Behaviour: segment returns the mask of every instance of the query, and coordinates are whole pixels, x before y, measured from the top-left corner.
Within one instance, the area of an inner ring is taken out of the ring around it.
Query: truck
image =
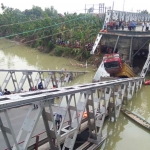
[[[93,79],[93,82],[100,81],[101,81],[102,76],[103,77],[107,78],[109,77],[122,78],[128,78],[135,77],[135,75],[131,67],[124,61],[119,53],[113,53],[115,52],[108,54],[106,54],[104,55],[101,63]],[[93,54],[94,54],[95,51],[102,37],[102,34],[100,33],[98,34],[93,47],[90,53]]]
[[[134,77],[135,76],[134,72],[133,72],[131,67],[123,60],[120,54],[116,53],[111,53],[113,54],[105,54],[102,61],[103,61],[105,70],[108,72],[106,73],[109,73],[111,77],[115,77],[126,78]]]

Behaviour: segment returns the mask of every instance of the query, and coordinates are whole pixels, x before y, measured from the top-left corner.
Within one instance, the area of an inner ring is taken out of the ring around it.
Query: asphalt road
[[[10,109],[8,111],[9,117],[11,121],[14,131],[14,132],[16,136],[16,138],[22,125],[25,118],[25,116],[26,116],[30,106],[28,106],[30,105],[26,106]],[[41,115],[40,118],[38,122],[34,132],[32,136],[32,137],[45,131],[45,129],[42,117]],[[0,149],[3,150],[7,147],[4,140],[1,130],[0,131]],[[8,127],[7,121],[6,121],[4,113],[1,113],[1,118],[3,122],[4,126]],[[11,135],[9,135],[7,134],[11,143],[12,146],[13,144],[14,143],[12,138]],[[46,137],[46,133],[44,133],[39,136],[41,140],[42,139],[45,137]],[[26,136],[24,133],[21,138],[20,142],[24,140]],[[30,144],[33,143],[35,143],[36,139],[37,138],[32,138],[32,141],[31,139]],[[35,116],[36,112],[36,111],[33,110],[32,115],[31,117]],[[53,107],[53,112],[56,111],[56,107]]]

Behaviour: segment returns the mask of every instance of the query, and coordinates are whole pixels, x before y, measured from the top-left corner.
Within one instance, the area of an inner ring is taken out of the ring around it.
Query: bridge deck
[[[100,33],[100,34],[109,35],[119,36],[132,37],[140,37],[138,38],[143,37],[150,37],[150,32],[146,32],[134,31],[129,31],[115,30],[108,30],[108,32],[107,33],[101,32]]]
[[[75,71],[57,70],[20,70],[4,69],[0,69],[1,75],[5,77],[3,80],[2,84],[0,87],[0,91],[4,93],[4,89],[7,89],[8,86],[11,82],[14,88],[12,91],[16,93],[17,92],[21,92],[21,90],[25,87],[23,86],[28,86],[30,90],[37,89],[40,82],[42,83],[42,87],[48,89],[46,88],[51,88],[55,85],[56,87],[60,87],[65,85],[67,83],[75,78],[80,75],[83,74],[88,73],[85,71]]]
[[[86,117],[81,124],[80,129],[78,133],[79,134],[86,130],[88,127],[88,122]],[[45,149],[49,148],[49,143],[47,143],[39,147],[39,150],[41,149]],[[68,136],[66,135],[62,136],[60,139],[60,143],[63,144],[65,140],[65,138]],[[73,130],[70,134],[70,137],[73,137],[74,132]],[[34,146],[35,145],[30,146],[29,150],[31,150],[35,147]],[[94,120],[92,119],[91,121],[93,125]],[[44,141],[48,141],[49,140],[43,139]],[[64,127],[67,128],[67,127],[68,126]],[[57,146],[57,141],[56,144]]]
[[[34,131],[40,118],[42,118],[43,124],[45,128],[49,143],[50,149],[55,149],[61,146],[62,141],[64,143],[62,148],[73,148],[78,134],[82,131],[84,131],[88,126],[89,130],[89,135],[88,140],[90,143],[87,148],[92,148],[94,149],[99,146],[100,143],[103,142],[102,130],[104,122],[105,117],[107,112],[107,108],[109,107],[109,115],[111,119],[115,121],[119,115],[123,100],[127,100],[132,98],[133,94],[141,87],[143,78],[137,77],[136,78],[122,79],[99,82],[81,85],[61,88],[38,91],[24,93],[18,94],[12,96],[8,95],[0,97],[0,110],[1,114],[4,114],[2,118],[0,115],[0,127],[5,141],[8,147],[10,147],[10,141],[14,141],[15,144],[13,150],[18,147],[18,144],[21,139],[23,135],[28,134],[24,138],[24,144],[20,146],[23,149],[27,149]],[[11,120],[8,116],[10,108],[15,108],[24,105],[29,105],[29,109],[25,118],[23,121],[22,126],[16,139],[14,128]],[[52,101],[59,96],[60,100],[56,112],[62,115],[62,121],[59,130],[56,130],[55,119],[53,115],[54,110],[53,109]],[[83,116],[85,110],[87,114],[87,121],[82,124]],[[34,104],[38,105],[38,109],[33,110],[33,106]],[[63,125],[68,118],[69,125]],[[54,138],[57,142],[57,147],[53,142]],[[13,135],[8,137],[7,134]],[[5,124],[7,120],[8,124]]]

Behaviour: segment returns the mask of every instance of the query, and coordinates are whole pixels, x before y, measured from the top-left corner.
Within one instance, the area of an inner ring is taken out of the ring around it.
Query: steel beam
[[[37,124],[40,116],[42,116],[49,143],[51,149],[58,150],[73,149],[77,136],[80,131],[81,126],[81,122],[84,117],[84,113],[87,112],[88,120],[86,125],[88,126],[89,130],[89,135],[88,142],[92,143],[97,145],[103,141],[103,137],[102,132],[104,121],[106,114],[110,115],[111,120],[117,121],[124,98],[125,96],[129,101],[133,96],[133,94],[139,90],[142,84],[144,78],[140,77],[136,77],[134,78],[122,79],[106,81],[87,84],[54,89],[23,93],[15,95],[8,95],[0,97],[0,107],[1,113],[4,112],[9,126],[6,128],[3,124],[4,120],[0,120],[0,126],[6,143],[9,149],[11,146],[7,134],[11,134],[14,142],[13,150],[18,150],[22,149],[25,150],[29,147],[29,143],[32,135]],[[29,105],[29,109],[18,135],[16,139],[12,123],[7,111],[10,108],[19,107],[17,106]],[[56,112],[57,113],[62,115],[62,121],[58,130],[56,128],[54,113],[52,107],[52,101],[59,96],[60,99]],[[17,144],[21,138],[24,133],[26,134],[25,142],[21,146]],[[38,109],[34,110],[33,109],[34,104],[38,105]],[[61,139],[64,138],[64,144],[61,148]],[[65,124],[66,120],[68,120],[68,124]],[[33,110],[35,115],[33,117]]]
[[[14,87],[13,92],[20,92],[25,84],[26,80],[27,81],[30,89],[36,87],[34,86],[38,86],[38,83],[41,82],[43,83],[44,88],[48,88],[49,86],[53,87],[53,85],[56,85],[56,87],[64,86],[67,83],[71,80],[72,80],[76,77],[81,74],[84,74],[88,72],[76,71],[63,71],[65,70],[60,71],[48,70],[50,71],[44,70],[18,70],[0,69],[0,72],[6,73],[5,79],[4,80],[1,86],[2,91],[4,91],[5,88],[7,88],[8,82],[9,84],[12,78],[12,83]],[[19,73],[22,73],[22,76],[19,82]]]
[[[118,36],[116,41],[115,46],[113,52],[114,53],[115,53],[118,43],[120,36]]]
[[[130,48],[129,57],[129,61],[131,65],[132,63],[132,47],[133,41],[133,37],[131,37]]]

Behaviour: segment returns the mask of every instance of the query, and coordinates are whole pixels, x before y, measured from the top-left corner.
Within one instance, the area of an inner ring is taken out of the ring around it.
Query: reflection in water
[[[116,149],[116,146],[117,142],[118,142],[123,139],[122,138],[120,135],[122,132],[123,130],[124,132],[124,127],[127,123],[128,122],[126,118],[122,116],[120,116],[117,121],[118,122],[111,122],[107,117],[104,127],[103,134],[106,134],[106,132],[108,137],[102,146],[101,149],[106,150]]]
[[[49,56],[49,54],[42,53],[38,51],[38,50],[23,46],[24,45],[17,45],[14,47],[12,47],[8,49],[0,50],[0,69],[9,69],[32,70],[30,69],[34,70],[38,69],[39,70],[62,70],[62,68],[65,68],[66,70],[77,71],[90,71],[89,76],[89,77],[82,75],[77,79],[76,79],[68,84],[69,85],[79,84],[84,83],[91,82],[94,74],[92,67],[88,66],[88,68],[81,68],[76,66],[72,66],[70,65],[70,61],[77,63],[77,61],[71,59],[67,59],[62,57]],[[7,43],[8,45],[10,44],[8,40],[4,40],[4,42],[3,44],[1,39],[0,42],[0,49],[4,48],[2,47],[7,47]],[[27,84],[26,82],[23,88],[23,89],[28,90],[29,88],[28,82]],[[6,75],[2,75],[1,73],[1,76],[0,85],[4,79]],[[11,89],[11,84],[8,84],[8,88]],[[20,79],[22,74],[20,74],[19,77]]]
[[[90,83],[92,80],[94,76],[93,68],[88,66],[88,68],[82,68],[75,66],[71,66],[69,62],[76,63],[76,61],[71,59],[62,58],[58,57],[50,56],[46,54],[41,53],[34,49],[20,45],[17,45],[8,49],[1,50],[3,47],[7,47],[13,44],[7,40],[0,40],[0,65],[0,69],[29,69],[56,70],[60,70],[64,68],[68,70],[79,71],[90,71],[88,74],[82,75],[71,82],[67,85],[75,85],[79,84]],[[100,149],[107,150],[147,150],[150,148],[150,141],[149,143],[150,136],[149,132],[140,127],[128,118],[122,114],[121,113],[117,121],[118,122],[110,122],[108,119],[105,123],[104,129],[103,132],[108,134],[108,137]],[[143,86],[142,90],[136,94],[134,96],[129,102],[127,106],[126,107],[133,112],[138,115],[150,122],[150,99],[149,101],[150,93],[150,86]],[[2,81],[2,73],[1,75],[0,84]]]
[[[101,146],[100,150],[134,150],[132,149],[141,150],[148,150],[150,146],[150,145],[149,141],[150,137],[149,131],[143,128],[127,117],[123,114],[121,113],[116,123],[111,122],[109,121],[105,123],[104,130],[104,131],[102,132],[107,133],[108,137],[105,143]],[[150,122],[150,102],[148,98],[149,96],[150,98],[150,86],[143,86],[141,90],[136,94],[134,96],[129,102],[126,108],[130,110],[134,113],[143,118],[147,121]]]
[[[70,59],[66,59],[62,57],[49,56],[49,54],[41,53],[34,49],[27,47],[26,47],[22,45],[15,45],[17,46],[8,49],[2,50],[0,51],[6,58],[7,59],[11,56],[10,60],[11,59],[13,58],[13,62],[14,61],[18,63],[15,65],[19,64],[19,60],[21,64],[18,66],[17,67],[15,66],[17,69],[27,69],[30,65],[33,68],[44,70],[61,70],[62,68],[66,68],[67,70],[71,70],[86,71],[86,68],[81,68],[77,66],[71,66],[69,62],[71,61],[74,63],[78,62],[77,61]],[[7,46],[8,43],[3,43],[2,46],[0,42],[0,49],[4,47],[5,44]],[[92,68],[90,67],[88,67],[87,71],[92,71]],[[22,65],[25,60],[27,63],[26,65],[22,66]],[[1,66],[1,68],[8,68],[8,66],[2,67],[2,64],[0,64]],[[3,40],[6,41],[8,40]],[[84,61],[83,63],[85,63]]]

